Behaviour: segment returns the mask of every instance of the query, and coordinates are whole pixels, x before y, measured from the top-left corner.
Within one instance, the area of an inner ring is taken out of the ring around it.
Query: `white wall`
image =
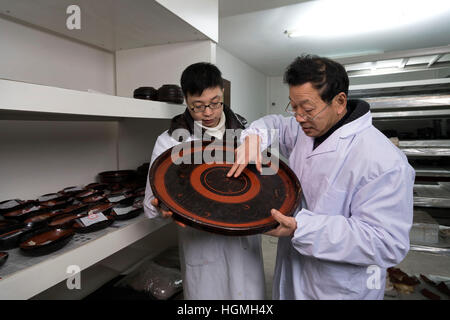
[[[165,84],[175,84],[180,85],[180,78],[184,69],[191,64],[198,62],[215,62],[215,45],[210,41],[194,41],[125,50],[116,52],[117,96],[133,97],[133,91],[137,88],[143,86],[149,86],[157,89]],[[145,162],[150,162],[153,147],[157,137],[164,131],[169,128],[170,120],[138,119],[124,119],[119,126],[119,139],[118,143],[119,153],[119,169],[134,169]]]
[[[117,131],[118,122],[94,121],[41,121],[7,120],[0,122],[0,201],[14,198],[35,199],[41,195],[59,191],[66,187],[77,185],[85,185],[95,180],[98,172],[117,169],[116,151]]]
[[[145,162],[150,162],[154,144],[158,136],[163,132],[169,128],[170,123],[170,119],[125,119],[120,123],[119,130],[119,170],[132,169],[134,170]]]
[[[0,58],[0,78],[10,79],[83,91],[90,89],[110,94],[115,94],[114,69],[114,54],[85,45],[1,18],[0,19],[0,39],[1,43]]]
[[[283,83],[283,77],[269,77],[267,81],[268,91],[268,107],[267,114],[278,114],[289,115],[285,112],[285,108],[289,100],[289,90],[287,85]]]
[[[217,45],[216,58],[216,65],[222,72],[223,77],[231,82],[231,107],[234,111],[243,116],[250,122],[266,115],[266,99],[267,95],[266,76],[262,73],[256,70],[235,57]]]
[[[12,198],[34,199],[43,194],[58,191],[70,185],[84,185],[94,181],[98,172],[118,169],[117,157],[119,121],[64,121],[52,115],[23,116],[6,113],[1,115],[0,129],[0,201]],[[0,18],[0,77],[8,79],[84,91],[91,89],[110,94],[115,94],[114,54],[95,48],[21,24]]]
[[[175,84],[180,85],[180,78],[184,69],[191,64],[198,62],[213,62],[212,52],[211,48],[214,44],[210,41],[196,41],[192,42],[186,42],[125,50],[118,51],[116,54],[117,90],[117,96],[132,97],[135,89],[142,86],[149,86],[157,89],[164,84]]]
[[[155,0],[160,4],[201,32],[214,41],[218,43],[218,33],[219,8],[218,0],[191,0],[187,1],[183,0]]]

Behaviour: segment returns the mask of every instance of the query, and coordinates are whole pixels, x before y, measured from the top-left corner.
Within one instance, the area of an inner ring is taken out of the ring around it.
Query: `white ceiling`
[[[269,76],[281,76],[289,63],[297,56],[303,53],[309,53],[327,56],[338,60],[343,63],[355,63],[388,59],[396,59],[404,57],[403,52],[411,52],[415,55],[428,54],[444,55],[450,52],[450,0],[319,0],[315,1],[301,0],[219,0],[219,45],[257,70]],[[0,0],[0,17],[10,18],[111,51],[182,41],[204,40],[208,38],[184,21],[169,12],[153,0]],[[415,4],[423,4],[423,12],[419,12],[418,16],[421,20],[412,24],[358,34],[362,26],[379,21],[386,21],[386,17],[398,11],[404,11]],[[79,30],[68,30],[65,25],[66,9],[69,4],[78,4],[82,9],[83,28]],[[307,35],[297,38],[288,38],[284,31],[293,29],[296,24],[307,22],[304,28],[312,26],[312,32],[322,29],[330,21],[333,26],[325,28],[326,36],[317,36]],[[351,9],[365,4],[364,13],[356,16],[349,14]],[[438,10],[438,14],[431,18],[426,16],[427,11],[434,8]],[[346,32],[338,31],[343,26],[351,23],[352,29]],[[404,4],[393,11],[393,4]],[[417,50],[424,48],[432,48],[437,50]],[[429,62],[437,58],[430,56]]]
[[[61,35],[111,51],[177,42],[203,40],[209,39],[196,29],[153,0],[12,0],[0,0],[0,18],[8,18]],[[69,16],[66,12],[67,7],[73,4],[78,5],[81,9],[81,30],[69,30],[66,26],[66,20]]]
[[[226,50],[261,72],[269,76],[281,76],[289,63],[297,56],[303,53],[316,54],[338,59],[356,56],[375,55],[400,51],[446,46],[450,45],[450,0],[436,0],[421,1],[409,0],[408,4],[419,3],[428,5],[419,16],[421,20],[413,23],[401,25],[387,29],[374,30],[363,33],[358,33],[365,25],[371,22],[385,19],[387,15],[393,15],[393,10],[387,5],[380,9],[380,1],[360,0],[360,3],[372,3],[372,7],[368,6],[363,15],[354,16],[348,15],[352,8],[345,5],[353,0],[334,0],[333,6],[329,0],[321,1],[244,0],[219,0],[219,45]],[[315,29],[319,29],[328,21],[333,23],[328,36],[305,36],[297,38],[290,38],[283,32],[292,28],[300,21],[309,21],[309,25],[313,25]],[[353,34],[334,32],[342,25],[349,22],[354,23]],[[439,13],[433,17],[427,16],[425,11],[438,5]],[[323,2],[328,5],[319,10],[314,10],[318,2]],[[402,2],[404,0],[390,0],[391,3]],[[332,14],[328,13],[326,9],[333,9]],[[335,3],[342,4],[336,7]]]
[[[263,10],[271,9],[298,3],[303,2],[310,1],[308,0],[219,0],[219,17],[226,17],[252,12]]]

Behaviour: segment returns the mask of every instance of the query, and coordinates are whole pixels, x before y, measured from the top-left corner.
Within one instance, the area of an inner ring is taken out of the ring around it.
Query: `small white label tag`
[[[102,213],[101,212],[99,213],[90,214],[87,216],[79,219],[83,223],[85,227],[87,227],[98,222],[107,220],[106,216]]]
[[[112,202],[118,202],[126,198],[124,195],[119,195],[121,196],[117,196],[108,198],[109,201]]]
[[[12,201],[9,201],[5,203],[0,205],[0,209],[9,209],[16,206],[20,204],[20,203],[15,200],[10,200]]]
[[[136,208],[130,207],[126,207],[124,208],[116,208],[112,209],[116,212],[117,215],[124,215],[130,212]]]

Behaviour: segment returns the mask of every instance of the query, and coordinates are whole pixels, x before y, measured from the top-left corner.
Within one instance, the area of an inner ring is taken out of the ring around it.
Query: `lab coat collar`
[[[340,139],[346,139],[353,136],[358,133],[368,128],[372,125],[372,116],[369,110],[367,113],[358,118],[351,122],[344,125],[338,129],[332,134],[314,150],[312,148],[314,139],[309,139],[311,144],[311,149],[313,151],[306,157],[308,158],[312,156],[330,152],[334,152],[337,150]],[[359,100],[357,104],[362,103],[367,104],[365,101]]]

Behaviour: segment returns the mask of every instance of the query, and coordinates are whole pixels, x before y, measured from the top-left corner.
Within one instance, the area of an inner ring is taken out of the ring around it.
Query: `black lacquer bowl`
[[[125,183],[134,180],[136,176],[136,171],[132,170],[119,170],[117,171],[107,171],[99,173],[99,178],[102,183],[111,184]]]
[[[157,100],[158,98],[158,90],[153,87],[139,87],[133,91],[133,97],[137,99],[152,100]]]

